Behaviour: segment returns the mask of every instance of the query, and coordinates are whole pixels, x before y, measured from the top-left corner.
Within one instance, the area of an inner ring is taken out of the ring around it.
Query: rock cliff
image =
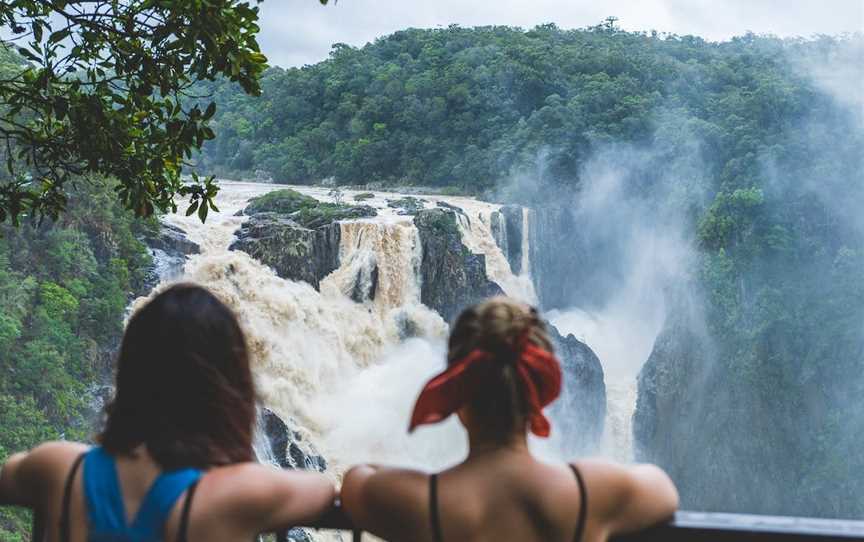
[[[448,322],[453,322],[460,312],[466,307],[489,297],[503,294],[501,287],[489,280],[486,274],[485,256],[471,253],[463,244],[456,217],[456,211],[444,208],[437,208],[420,211],[414,218],[414,223],[418,229],[422,248],[421,277],[421,300],[423,304],[435,310]]]
[[[584,343],[571,334],[564,336],[551,324],[547,324],[550,336],[562,366],[564,377],[562,394],[552,407],[552,414],[560,426],[562,449],[572,456],[596,452],[603,433],[606,410],[606,396],[603,367],[596,354]]]
[[[531,273],[540,304],[545,310],[573,306],[582,301],[577,272],[584,267],[584,259],[578,243],[578,230],[573,216],[569,208],[556,206],[543,206],[533,209],[530,215],[529,226]]]

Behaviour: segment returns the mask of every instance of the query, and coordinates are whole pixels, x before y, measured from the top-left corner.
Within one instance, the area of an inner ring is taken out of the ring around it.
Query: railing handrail
[[[857,542],[864,542],[864,521],[742,514],[678,511],[670,521],[636,533],[614,537],[617,542],[677,541],[724,542],[754,541],[765,542],[797,540]],[[336,506],[316,523],[299,527],[329,530],[353,530],[353,526],[340,507]]]

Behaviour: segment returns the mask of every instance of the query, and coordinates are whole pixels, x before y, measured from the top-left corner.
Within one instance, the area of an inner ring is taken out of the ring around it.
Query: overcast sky
[[[526,27],[552,22],[563,28],[579,28],[596,24],[611,14],[619,18],[619,26],[628,30],[655,30],[680,34],[695,34],[711,40],[721,40],[750,31],[785,36],[805,36],[864,31],[864,0],[341,0],[322,7],[317,0],[265,0],[262,5],[260,43],[271,64],[286,67],[314,63],[326,58],[332,44],[338,42],[361,46],[378,37],[409,27],[432,28],[456,23],[464,26],[487,25],[508,25]]]

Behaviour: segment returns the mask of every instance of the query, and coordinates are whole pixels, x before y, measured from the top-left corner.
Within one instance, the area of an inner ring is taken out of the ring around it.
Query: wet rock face
[[[269,453],[283,469],[299,469],[323,472],[327,469],[327,463],[323,456],[319,455],[310,444],[303,442],[302,435],[292,427],[293,423],[290,419],[287,423],[268,408],[262,408],[259,413],[259,430],[263,429],[266,445],[270,447]],[[280,542],[312,542],[313,538],[307,529],[293,528],[289,530],[276,533],[276,540]]]
[[[712,349],[705,336],[673,318],[657,338],[651,354],[639,374],[637,402],[633,420],[634,452],[636,461],[656,463],[665,469],[676,482],[683,502],[698,509],[734,510],[736,500],[747,496],[739,492],[741,487],[746,487],[746,476],[741,472],[750,466],[737,457],[726,457],[722,455],[735,447],[718,446],[711,440],[717,437],[704,429],[715,423],[712,405],[726,405],[726,409],[746,407],[746,401],[732,395],[721,385],[708,385],[712,378],[710,353]],[[717,472],[731,465],[738,465],[739,469],[732,472]],[[784,497],[777,495],[778,503]]]
[[[145,242],[150,248],[163,250],[168,253],[181,254],[186,256],[200,253],[200,247],[195,243],[188,239],[186,232],[180,228],[175,226],[163,223],[158,234],[154,237],[147,238]]]
[[[139,295],[145,295],[164,280],[175,278],[181,274],[188,256],[200,253],[200,247],[194,242],[188,239],[186,232],[180,228],[169,224],[160,223],[158,232],[146,234],[142,241],[149,248],[153,263],[147,274],[147,278],[141,286],[134,294]]]
[[[500,210],[503,221],[506,242],[505,246],[501,247],[508,259],[512,271],[518,274],[522,268],[523,248],[523,207],[516,205],[505,205]]]
[[[563,448],[567,453],[573,456],[596,452],[602,437],[606,412],[606,394],[603,367],[596,354],[584,343],[571,334],[564,337],[551,323],[546,325],[561,364],[564,377],[562,394],[552,407],[552,413],[558,423],[564,426],[560,428],[564,438],[562,442]]]
[[[312,446],[304,442],[301,434],[269,409],[263,408],[260,414],[262,418],[261,423],[273,456],[282,468],[291,469],[314,470],[323,473],[327,468],[327,463],[324,457],[317,453]]]
[[[245,252],[262,263],[273,268],[280,277],[296,281],[304,281],[318,289],[323,278],[338,268],[339,260],[340,228],[338,223],[331,222],[314,229],[307,228],[290,219],[282,217],[274,213],[258,213],[242,224],[237,234],[237,240],[230,246],[230,250],[239,250]]]
[[[415,216],[414,223],[418,229],[422,247],[421,278],[421,303],[437,311],[447,322],[453,322],[464,308],[494,295],[503,295],[503,290],[486,276],[485,256],[471,253],[463,243],[456,219],[456,211],[444,208],[437,208],[421,211]]]
[[[571,210],[565,207],[546,206],[532,209],[529,226],[531,273],[540,304],[545,309],[565,308],[585,299],[577,273],[584,268],[585,258],[578,238],[579,232]]]

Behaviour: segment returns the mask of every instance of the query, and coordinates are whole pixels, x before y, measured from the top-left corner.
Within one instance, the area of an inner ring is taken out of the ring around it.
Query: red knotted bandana
[[[414,430],[418,425],[434,423],[441,421],[466,404],[476,389],[485,384],[491,370],[501,370],[494,364],[499,363],[492,354],[481,350],[474,350],[463,358],[454,362],[443,372],[431,379],[422,390],[416,403],[409,428],[409,432]],[[541,437],[546,437],[550,434],[551,426],[541,410],[553,401],[560,394],[562,375],[559,362],[553,354],[526,340],[515,366],[517,373],[523,384],[529,409],[529,425],[532,432]]]

